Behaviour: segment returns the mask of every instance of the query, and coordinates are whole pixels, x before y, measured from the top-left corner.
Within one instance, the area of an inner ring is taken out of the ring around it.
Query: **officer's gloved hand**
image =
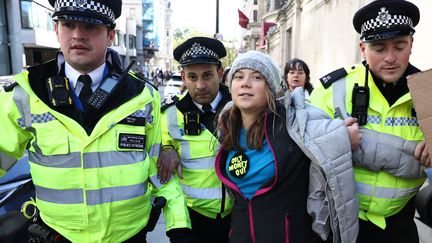
[[[194,238],[193,233],[192,235],[192,230],[188,228],[175,228],[177,229],[172,229],[166,232],[166,233],[169,238],[171,243],[198,243]]]

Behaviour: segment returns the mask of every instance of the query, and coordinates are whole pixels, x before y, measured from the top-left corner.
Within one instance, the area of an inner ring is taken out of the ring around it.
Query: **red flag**
[[[266,38],[267,33],[271,27],[275,26],[276,24],[277,23],[267,22],[263,22],[260,34],[259,47],[261,48],[265,48],[266,42],[267,41]]]
[[[249,23],[249,19],[243,12],[238,9],[239,21],[239,25],[243,28],[247,29],[248,23]]]

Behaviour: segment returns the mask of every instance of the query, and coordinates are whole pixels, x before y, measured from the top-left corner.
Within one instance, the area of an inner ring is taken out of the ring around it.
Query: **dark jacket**
[[[285,119],[285,109],[282,104],[278,104],[277,109],[279,116],[269,113],[265,114],[265,137],[271,149],[275,159],[276,171],[275,176],[261,187],[250,200],[243,196],[239,189],[228,177],[226,171],[226,159],[229,151],[225,150],[220,150],[216,159],[216,170],[219,177],[222,181],[232,192],[234,199],[234,207],[232,213],[232,221],[230,237],[230,242],[240,243],[253,242],[259,243],[276,242],[304,243],[312,241],[311,219],[307,212],[306,206],[308,191],[310,161],[288,134]]]

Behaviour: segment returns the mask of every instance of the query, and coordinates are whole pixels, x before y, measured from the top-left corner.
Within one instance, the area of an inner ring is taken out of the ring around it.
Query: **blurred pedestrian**
[[[296,87],[301,87],[305,89],[305,97],[308,101],[310,95],[313,91],[313,87],[310,81],[310,71],[308,65],[302,60],[295,58],[288,60],[285,66],[284,70],[282,83],[281,88],[278,93],[278,97],[282,97],[287,90],[292,92]]]

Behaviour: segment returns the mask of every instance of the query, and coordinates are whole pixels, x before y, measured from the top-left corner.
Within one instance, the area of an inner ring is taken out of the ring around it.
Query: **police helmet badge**
[[[75,0],[75,1],[77,5],[83,7],[86,3],[87,5],[87,0]]]
[[[382,24],[380,25],[387,26],[388,26],[389,22],[389,21],[391,18],[391,16],[388,11],[385,7],[382,7],[379,12],[377,17],[376,20]]]

